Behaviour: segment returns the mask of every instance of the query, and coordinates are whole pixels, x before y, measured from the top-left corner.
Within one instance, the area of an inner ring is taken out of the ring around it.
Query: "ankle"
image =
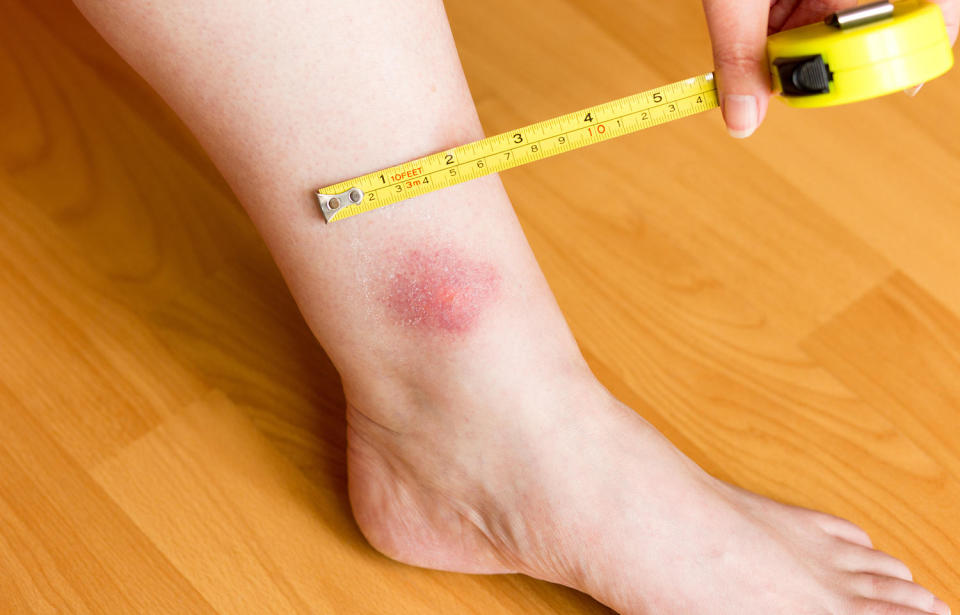
[[[597,380],[579,354],[540,360],[504,353],[499,356],[479,351],[456,355],[433,355],[435,363],[418,356],[414,363],[395,365],[389,373],[379,367],[356,378],[344,378],[343,382],[348,409],[348,419],[355,428],[366,429],[374,426],[399,434],[421,431],[426,421],[445,428],[450,424],[511,416],[529,421],[548,413],[556,421],[564,412],[596,408],[599,399],[609,399],[609,395]]]

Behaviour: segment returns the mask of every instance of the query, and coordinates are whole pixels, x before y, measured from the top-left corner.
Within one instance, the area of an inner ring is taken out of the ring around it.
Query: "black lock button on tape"
[[[789,58],[778,58],[774,62],[779,74],[783,94],[787,96],[806,96],[829,93],[829,85],[833,78],[833,74],[820,54],[808,56]]]

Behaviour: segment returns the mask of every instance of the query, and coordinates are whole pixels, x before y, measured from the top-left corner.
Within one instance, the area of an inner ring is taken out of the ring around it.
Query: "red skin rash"
[[[401,325],[432,331],[451,333],[465,333],[473,327],[483,312],[495,299],[500,289],[501,279],[495,267],[490,264],[465,258],[449,248],[434,249],[413,249],[402,254],[396,269],[387,276],[385,302],[389,310]]]

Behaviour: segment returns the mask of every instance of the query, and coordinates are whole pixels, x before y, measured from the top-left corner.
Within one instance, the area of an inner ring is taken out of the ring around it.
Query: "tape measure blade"
[[[364,191],[364,198],[360,203],[351,205],[331,216],[329,222],[337,221],[444,188],[619,137],[712,109],[719,106],[713,72],[532,124],[329,186],[318,190],[319,195],[339,194],[356,187]]]

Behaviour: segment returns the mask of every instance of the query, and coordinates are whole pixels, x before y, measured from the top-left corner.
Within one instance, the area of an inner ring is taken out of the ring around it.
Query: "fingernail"
[[[924,83],[915,86],[904,90],[904,93],[913,98],[920,90],[923,87]]]
[[[758,124],[758,104],[755,96],[737,95],[726,95],[724,99],[724,116],[730,136],[741,139],[748,137],[755,132]]]

